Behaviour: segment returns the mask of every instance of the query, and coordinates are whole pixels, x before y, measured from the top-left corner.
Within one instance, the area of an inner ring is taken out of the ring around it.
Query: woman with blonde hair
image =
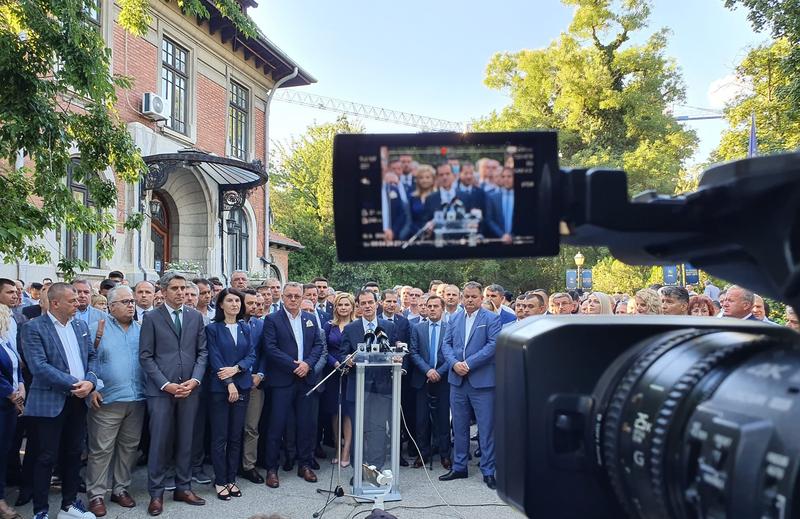
[[[591,292],[587,298],[586,314],[591,315],[609,315],[613,314],[613,309],[614,305],[613,300],[609,295],[602,292]]]
[[[435,184],[435,171],[433,167],[424,163],[418,167],[415,178],[415,190],[410,194],[409,203],[412,221],[412,233],[418,232],[427,222],[428,215],[426,208],[426,201],[428,196],[434,192]]]
[[[0,519],[22,519],[21,515],[8,505],[5,500],[5,490],[7,467],[12,444],[15,436],[17,419],[24,409],[25,392],[22,376],[20,359],[10,333],[12,317],[11,311],[6,305],[0,304]]]
[[[633,299],[628,305],[628,314],[647,315],[658,315],[662,314],[660,297],[657,291],[647,288],[635,292]]]
[[[342,377],[339,371],[329,378],[326,384],[326,389],[322,394],[322,399],[323,412],[332,415],[333,430],[337,443],[337,450],[344,436],[344,441],[341,447],[341,459],[335,456],[332,460],[333,464],[339,463],[343,468],[350,465],[350,454],[352,438],[352,427],[350,416],[354,414],[354,409],[351,409],[352,413],[343,411],[341,419],[342,431],[339,430],[339,414],[340,382],[341,382],[341,396],[343,405],[348,405],[344,397],[347,391],[347,377]],[[338,292],[335,297],[333,304],[333,315],[331,320],[323,324],[323,329],[327,342],[328,353],[327,360],[328,372],[337,368],[343,363],[349,354],[342,346],[343,331],[346,325],[355,320],[356,307],[354,298],[351,294],[344,292]]]

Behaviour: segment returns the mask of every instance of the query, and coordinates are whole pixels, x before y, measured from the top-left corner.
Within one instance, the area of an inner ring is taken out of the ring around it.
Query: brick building
[[[116,23],[120,8],[111,0],[99,0],[99,9],[92,15],[113,55],[113,72],[134,78],[134,87],[120,94],[117,108],[148,165],[149,174],[138,186],[117,181],[118,192],[116,248],[114,258],[100,261],[93,245],[97,237],[69,232],[51,233],[44,239],[54,258],[63,255],[85,259],[93,266],[85,275],[95,278],[103,277],[111,270],[122,270],[132,280],[155,279],[170,262],[194,263],[203,274],[228,277],[233,270],[240,269],[286,280],[289,251],[303,247],[299,243],[268,230],[265,163],[268,150],[270,93],[279,88],[308,85],[316,80],[261,34],[254,39],[242,35],[208,2],[204,2],[212,16],[205,20],[183,14],[175,1],[150,0],[150,28],[142,38],[130,35]],[[0,266],[0,275],[27,280],[56,277],[55,266],[14,264]],[[121,227],[127,214],[143,212],[149,216],[140,231],[126,231]],[[90,205],[85,189],[76,184],[72,191]],[[242,0],[244,10],[257,4],[252,0]],[[104,172],[112,180],[113,171]]]

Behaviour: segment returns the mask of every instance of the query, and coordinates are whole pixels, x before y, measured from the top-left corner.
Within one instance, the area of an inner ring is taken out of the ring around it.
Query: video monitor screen
[[[338,135],[334,147],[334,201],[337,248],[342,261],[528,256],[554,254],[557,250],[557,221],[553,197],[553,183],[558,181],[556,136],[554,132],[459,134],[446,133],[386,135]]]

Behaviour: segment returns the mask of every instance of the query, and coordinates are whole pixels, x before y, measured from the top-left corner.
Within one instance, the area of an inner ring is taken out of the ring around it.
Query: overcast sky
[[[573,11],[556,0],[496,0],[489,2],[470,0],[406,0],[402,2],[355,0],[326,1],[320,0],[261,0],[258,8],[249,11],[266,35],[319,82],[302,90],[310,93],[455,121],[479,117],[508,104],[509,98],[484,86],[485,66],[495,52],[543,48],[567,28]],[[736,64],[745,56],[748,47],[768,40],[766,35],[753,33],[743,10],[733,11],[723,8],[723,0],[656,0],[651,17],[650,29],[636,36],[639,41],[661,26],[672,29],[667,53],[677,60],[687,86],[687,106],[719,108],[737,89],[732,77]],[[309,124],[335,120],[338,114],[274,100],[270,127],[273,139],[284,141],[303,132]],[[721,121],[699,121],[690,123],[702,140],[694,161],[703,161],[717,144],[724,125]],[[393,124],[362,120],[369,132],[405,132],[417,130]]]

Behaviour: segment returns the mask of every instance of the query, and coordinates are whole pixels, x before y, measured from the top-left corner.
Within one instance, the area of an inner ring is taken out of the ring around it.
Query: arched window
[[[228,271],[238,270],[249,271],[249,228],[247,218],[243,209],[235,209],[230,212],[227,222],[228,238]]]

